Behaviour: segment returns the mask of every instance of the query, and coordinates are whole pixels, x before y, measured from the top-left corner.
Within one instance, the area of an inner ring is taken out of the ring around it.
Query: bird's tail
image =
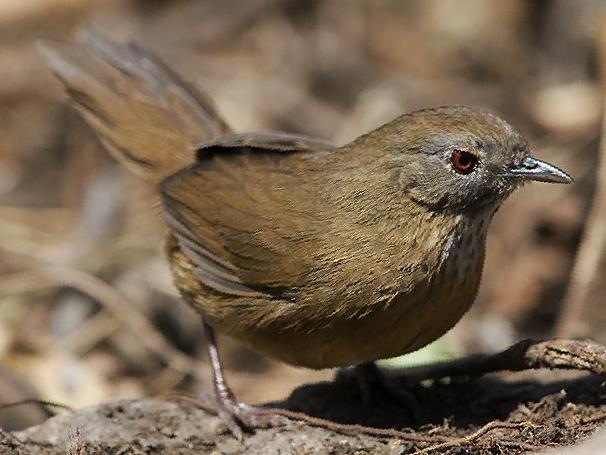
[[[136,44],[118,45],[93,32],[83,32],[74,43],[54,42],[41,42],[41,50],[54,73],[61,80],[75,105],[111,154],[131,170],[154,182],[157,182],[194,161],[194,143],[208,141],[229,131],[228,125],[219,117],[210,99],[183,80],[163,63]]]

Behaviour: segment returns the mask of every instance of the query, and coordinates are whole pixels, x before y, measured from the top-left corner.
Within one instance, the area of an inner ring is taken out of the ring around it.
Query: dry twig
[[[95,299],[115,318],[134,332],[145,346],[155,353],[172,369],[183,375],[191,374],[200,379],[201,373],[205,368],[204,364],[187,356],[170,345],[165,339],[141,313],[137,311],[136,306],[109,285],[98,278],[85,272],[66,267],[54,266],[44,268],[36,272],[19,274],[17,277],[11,276],[3,278],[4,284],[12,286],[23,284],[29,290],[42,289],[51,287],[66,286],[72,287]]]
[[[476,355],[450,361],[395,370],[387,371],[391,374],[401,375],[412,381],[419,381],[449,377],[476,376],[499,371],[519,371],[538,368],[561,369],[574,369],[587,371],[597,374],[606,374],[606,352],[604,346],[591,341],[587,341],[564,339],[553,339],[544,341],[522,340],[504,351],[491,355]]]
[[[530,425],[530,422],[514,423],[506,423],[498,421],[492,421],[485,425],[475,432],[467,436],[455,439],[431,446],[415,452],[411,455],[419,455],[431,453],[435,451],[457,446],[468,444],[476,441],[489,432],[498,429],[521,429]]]

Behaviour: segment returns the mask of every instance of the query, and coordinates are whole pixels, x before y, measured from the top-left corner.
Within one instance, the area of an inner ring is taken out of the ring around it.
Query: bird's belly
[[[319,324],[294,304],[295,311],[287,318],[279,317],[281,303],[268,301],[250,302],[247,298],[221,297],[209,292],[195,279],[185,258],[176,250],[171,250],[177,260],[172,261],[175,280],[185,299],[202,314],[203,318],[221,332],[237,339],[257,351],[292,365],[317,369],[347,366],[384,358],[392,357],[414,351],[433,341],[452,328],[472,304],[478,287],[482,264],[482,259],[449,262],[424,285],[417,286],[413,293],[398,294],[388,306],[371,305],[369,309],[363,316],[347,314],[333,315],[324,324]],[[259,324],[250,322],[257,319],[262,310],[271,314],[271,324]],[[355,306],[342,303],[343,309]]]
[[[327,368],[352,365],[364,362],[401,355],[420,349],[443,335],[457,323],[473,303],[479,286],[483,263],[483,247],[469,251],[459,250],[443,263],[438,272],[424,284],[419,283],[413,293],[400,293],[388,306],[371,310],[364,317],[336,319],[324,328],[309,327],[304,333],[276,330],[269,332],[259,332],[250,337],[235,335],[255,349],[293,365],[315,368]]]
[[[438,338],[454,326],[472,304],[477,288],[472,289],[473,285],[464,292],[457,292],[442,286],[423,295],[424,298],[412,302],[403,295],[388,308],[374,310],[362,318],[334,321],[327,327],[314,329],[301,333],[296,331],[282,330],[274,326],[278,330],[231,333],[254,349],[293,365],[319,369],[353,365],[369,361],[397,356],[417,350]]]

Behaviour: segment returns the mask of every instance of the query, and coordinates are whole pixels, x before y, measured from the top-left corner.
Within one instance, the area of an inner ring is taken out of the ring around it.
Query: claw
[[[284,410],[272,409],[251,406],[222,398],[222,397],[213,397],[207,394],[203,394],[197,398],[193,398],[180,395],[174,396],[175,399],[194,406],[204,410],[219,417],[233,436],[240,441],[243,439],[245,433],[252,433],[255,429],[273,428],[285,425],[289,419],[278,412],[289,412]]]
[[[251,429],[240,420],[235,412],[226,410],[221,407],[219,410],[218,415],[226,426],[228,430],[238,441],[242,441],[244,431],[249,432]]]

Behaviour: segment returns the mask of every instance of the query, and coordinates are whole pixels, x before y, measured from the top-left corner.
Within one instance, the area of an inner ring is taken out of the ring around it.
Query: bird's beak
[[[506,173],[509,177],[521,179],[555,183],[561,183],[568,184],[573,182],[573,178],[565,172],[553,165],[527,155],[520,164],[512,165],[506,169]]]

